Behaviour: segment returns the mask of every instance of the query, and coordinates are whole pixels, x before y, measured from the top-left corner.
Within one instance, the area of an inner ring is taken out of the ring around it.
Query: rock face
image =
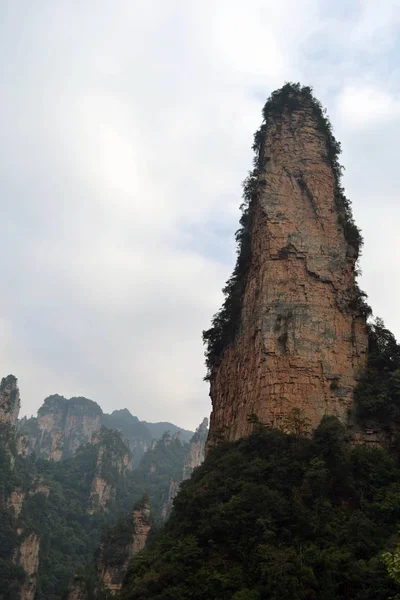
[[[253,428],[247,417],[254,413],[265,425],[280,426],[291,409],[300,409],[312,427],[316,427],[324,415],[334,415],[347,424],[353,403],[353,390],[366,365],[367,342],[366,323],[358,301],[355,280],[356,248],[350,244],[346,228],[355,227],[352,219],[342,220],[345,209],[338,207],[341,192],[337,164],[331,155],[337,152],[337,142],[321,123],[320,109],[310,95],[296,89],[276,96],[271,106],[279,109],[265,111],[265,121],[261,130],[263,143],[254,143],[259,154],[252,184],[254,188],[249,209],[250,254],[236,335],[223,351],[212,367],[210,375],[212,410],[209,441],[211,446],[221,439],[234,440],[249,434]]]
[[[151,446],[153,439],[159,439],[168,428],[174,433],[180,430],[185,440],[193,435],[191,431],[182,430],[175,425],[168,423],[143,423],[126,409],[116,410],[109,414],[104,414],[97,402],[81,397],[68,399],[58,395],[48,396],[38,412],[37,418],[24,418],[19,421],[18,453],[26,455],[34,452],[42,458],[58,461],[73,456],[79,447],[90,442],[93,434],[103,426],[109,429],[114,429],[120,432],[129,445],[132,456],[132,466],[137,467],[144,454]]]
[[[152,441],[153,437],[151,432],[145,423],[141,422],[137,417],[132,415],[128,409],[114,410],[111,414],[104,414],[102,424],[106,427],[112,429],[117,429],[122,435],[129,445],[132,456],[132,466],[135,467],[139,464],[141,458],[148,448]]]
[[[11,492],[7,503],[7,507],[13,509],[14,515],[16,519],[21,512],[24,500],[26,495],[22,488],[16,488]]]
[[[194,469],[201,465],[205,457],[205,446],[208,434],[208,419],[206,417],[197,429],[190,442],[190,447],[184,461],[183,480],[189,479]]]
[[[164,521],[168,518],[171,512],[173,504],[174,499],[179,492],[180,482],[175,481],[171,478],[169,487],[168,496],[166,500],[163,505],[162,510],[161,516]]]
[[[204,418],[202,422],[193,435],[190,442],[184,458],[184,465],[182,475],[178,480],[170,479],[168,495],[162,506],[161,517],[163,521],[167,520],[172,510],[174,499],[178,493],[182,482],[190,477],[194,469],[201,465],[205,457],[205,449],[208,433],[208,419]],[[178,439],[176,432],[172,438],[166,439],[166,447]],[[156,471],[156,465],[151,465],[151,472]]]
[[[2,378],[0,385],[0,423],[5,423],[15,425],[17,420],[20,408],[20,396],[16,378],[12,375],[8,375],[7,377]]]
[[[132,555],[133,555],[140,551],[145,547],[149,533],[151,528],[150,517],[150,506],[148,501],[145,501],[142,506],[135,509],[133,513],[134,532],[134,536],[132,542]]]
[[[103,414],[101,408],[94,402],[85,398],[74,398],[68,399],[58,395],[47,397],[39,411],[37,419],[30,419],[23,422],[20,426],[20,431],[27,441],[29,452],[35,451],[39,457],[56,461],[73,456],[79,446],[89,442],[94,432],[100,430]]]
[[[37,582],[37,574],[39,562],[40,539],[38,534],[32,532],[24,538],[21,544],[15,553],[14,558],[14,562],[22,566],[26,574],[26,579],[22,586],[20,596],[20,600],[33,600],[35,594]]]
[[[143,423],[148,429],[151,433],[153,439],[160,439],[165,432],[169,432],[171,435],[178,432],[180,433],[180,438],[182,442],[189,442],[195,432],[183,429],[169,422],[159,422],[153,423],[144,421]]]
[[[117,593],[121,589],[124,576],[132,556],[144,548],[151,528],[150,515],[150,506],[147,499],[134,509],[131,522],[126,524],[125,530],[131,532],[126,539],[126,544],[121,547],[121,524],[116,526],[106,541],[101,545],[97,565],[98,578],[101,587],[105,588],[113,594]]]
[[[107,512],[111,502],[115,499],[117,482],[123,477],[131,465],[131,455],[119,432],[112,430],[108,430],[103,427],[100,431],[95,433],[92,438],[91,443],[97,447],[97,462],[95,475],[92,482],[89,501],[87,510],[88,514]]]

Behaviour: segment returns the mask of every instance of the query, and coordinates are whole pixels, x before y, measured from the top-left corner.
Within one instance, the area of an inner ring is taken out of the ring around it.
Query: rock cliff
[[[184,461],[182,473],[178,480],[171,478],[170,480],[168,494],[162,506],[161,517],[163,521],[167,520],[172,510],[174,500],[179,491],[182,482],[190,477],[194,469],[203,463],[205,456],[205,449],[208,433],[208,419],[204,418],[189,442],[185,449]],[[171,438],[166,440],[166,447],[180,438],[176,433]],[[151,465],[151,472],[156,471],[156,465]]]
[[[33,600],[36,591],[37,581],[37,574],[39,563],[40,537],[35,531],[25,536],[14,555],[14,562],[22,567],[26,574],[26,578],[21,588],[20,595],[20,600]],[[20,535],[24,535],[22,531]]]
[[[29,452],[35,451],[39,457],[57,461],[74,455],[79,446],[89,442],[94,432],[98,431],[101,427],[103,412],[98,404],[88,399],[79,397],[68,399],[58,395],[47,397],[38,412],[37,419],[24,420],[20,425],[20,432],[26,439]]]
[[[19,515],[22,509],[26,494],[22,488],[19,487],[13,490],[12,490],[8,498],[7,504],[7,508],[12,508],[14,516],[16,519]]]
[[[9,375],[6,377],[2,378],[0,385],[0,423],[5,423],[15,425],[17,420],[20,408],[20,396],[16,377]]]
[[[116,410],[109,414],[104,414],[97,402],[81,397],[68,399],[58,395],[47,397],[38,412],[37,418],[24,418],[19,421],[19,453],[24,454],[36,453],[38,457],[58,461],[73,456],[79,447],[90,442],[93,434],[103,426],[109,429],[115,429],[120,432],[129,445],[132,456],[132,466],[137,467],[141,459],[150,446],[154,438],[159,439],[167,429],[174,433],[181,430],[184,439],[194,434],[190,431],[182,430],[175,425],[168,423],[143,423],[126,409]]]
[[[168,495],[163,505],[161,515],[162,520],[167,520],[171,512],[174,500],[179,491],[180,483],[171,479],[169,484],[169,488]]]
[[[222,439],[234,440],[249,434],[253,428],[247,417],[252,414],[265,425],[283,427],[286,415],[297,408],[314,428],[324,415],[334,415],[347,424],[353,405],[353,390],[365,367],[367,350],[366,305],[355,281],[355,266],[362,239],[352,217],[350,205],[340,184],[339,145],[333,137],[331,127],[310,89],[288,84],[271,96],[264,109],[264,122],[255,136],[255,168],[245,183],[242,228],[236,233],[240,251],[236,268],[224,291],[226,299],[221,311],[214,317],[212,328],[204,333],[213,409],[210,426],[209,444],[213,445]]]
[[[204,417],[203,421],[197,429],[190,442],[189,450],[185,457],[183,475],[183,480],[189,479],[194,469],[201,465],[205,457],[205,446],[208,434],[208,419]]]
[[[113,430],[109,430],[103,427],[100,431],[95,433],[92,438],[91,444],[95,446],[97,450],[97,460],[95,474],[92,482],[87,510],[88,514],[107,512],[115,498],[117,486],[131,465],[131,457],[129,449],[123,440],[119,432]]]
[[[148,448],[153,438],[152,434],[148,427],[135,416],[131,414],[129,410],[125,409],[115,410],[110,414],[104,414],[102,424],[106,427],[112,429],[117,429],[122,435],[129,445],[132,456],[132,466],[136,467],[139,463],[141,458]]]
[[[134,508],[133,513],[128,522],[122,522],[116,525],[110,532],[101,545],[97,563],[97,569],[99,584],[100,588],[104,588],[113,594],[117,593],[121,589],[123,580],[125,574],[132,556],[142,550],[145,546],[151,529],[150,510],[150,505],[148,501],[144,500]]]

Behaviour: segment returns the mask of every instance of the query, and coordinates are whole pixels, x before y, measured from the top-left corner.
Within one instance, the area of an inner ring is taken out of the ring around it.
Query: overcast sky
[[[48,394],[83,395],[96,400],[106,411],[126,407],[143,420],[169,420],[193,429],[210,410],[200,334],[221,304],[221,288],[230,274],[235,257],[234,233],[238,226],[241,184],[252,164],[252,135],[261,122],[261,109],[269,93],[289,80],[312,86],[329,113],[338,139],[342,142],[346,189],[365,239],[362,285],[376,314],[400,337],[400,264],[399,260],[400,178],[399,155],[400,123],[400,1],[388,0],[114,0],[0,0],[1,121],[0,174],[1,229],[0,358],[2,376],[13,372],[19,379],[24,415],[34,413]]]

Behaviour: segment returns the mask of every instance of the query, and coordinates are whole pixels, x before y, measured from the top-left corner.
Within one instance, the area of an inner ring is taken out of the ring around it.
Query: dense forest
[[[394,595],[400,581],[399,554],[393,554],[399,542],[398,524],[400,520],[400,446],[399,442],[400,390],[400,346],[380,319],[368,326],[370,350],[367,369],[356,390],[356,414],[359,421],[384,433],[381,445],[355,444],[347,429],[334,417],[325,417],[310,437],[306,418],[298,410],[286,420],[285,427],[290,433],[267,428],[253,415],[248,416],[254,427],[252,436],[233,443],[224,443],[211,451],[203,464],[183,486],[175,502],[171,517],[158,539],[134,559],[125,582],[123,600],[182,600],[186,599],[283,600],[386,600]]]
[[[396,591],[381,559],[384,550],[391,550],[398,541],[397,525],[400,515],[399,457],[377,448],[349,447],[344,429],[334,417],[326,417],[310,440],[273,430],[255,434],[236,443],[224,444],[214,450],[177,497],[173,513],[162,535],[147,549],[133,560],[126,583],[124,599],[181,600],[207,600],[211,598],[243,600],[271,599],[386,600]]]

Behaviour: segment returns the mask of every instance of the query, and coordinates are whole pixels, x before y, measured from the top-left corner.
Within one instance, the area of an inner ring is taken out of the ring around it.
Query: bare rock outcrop
[[[23,489],[18,487],[13,490],[10,494],[7,503],[7,507],[12,509],[15,517],[17,518],[21,512],[24,500],[26,495]]]
[[[264,110],[264,123],[255,137],[256,167],[246,183],[245,196],[248,203],[241,222],[244,227],[238,233],[240,252],[235,272],[225,291],[227,296],[224,307],[214,320],[213,326],[204,336],[209,345],[208,358],[213,410],[211,417],[209,440],[210,446],[223,439],[234,440],[249,434],[253,428],[247,417],[254,415],[267,426],[282,426],[285,416],[294,409],[300,409],[312,427],[316,427],[324,415],[334,415],[347,424],[353,405],[353,390],[366,365],[367,345],[366,320],[362,297],[355,283],[355,269],[360,241],[359,233],[352,219],[350,207],[340,185],[340,166],[336,159],[340,149],[318,102],[312,96],[310,89],[289,84],[272,95]]]
[[[208,419],[204,417],[203,421],[197,429],[190,442],[190,447],[184,461],[183,480],[189,479],[194,469],[201,465],[205,457],[205,446],[208,434]]]
[[[163,504],[161,515],[162,520],[166,521],[171,512],[173,504],[174,499],[178,493],[181,482],[178,482],[172,479],[171,478],[169,487],[168,496],[166,500]]]
[[[24,435],[29,452],[35,451],[40,457],[56,461],[73,456],[81,445],[88,443],[94,433],[100,429],[103,415],[101,408],[95,402],[81,397],[68,399],[58,395],[48,396],[38,412],[37,419],[26,420],[20,427],[20,431]]]
[[[16,377],[12,375],[8,375],[7,377],[2,378],[0,385],[0,423],[6,423],[11,425],[15,425],[17,420],[20,408],[20,395]]]
[[[39,564],[40,539],[39,534],[32,532],[25,536],[20,545],[15,552],[14,557],[14,562],[22,567],[26,574],[26,579],[22,585],[20,595],[20,600],[33,600],[35,595],[37,583],[37,575]],[[22,531],[20,535],[24,535]]]
[[[184,458],[184,465],[182,475],[178,479],[170,478],[168,494],[162,506],[161,517],[163,521],[167,520],[171,512],[173,506],[173,502],[179,491],[182,482],[190,477],[194,469],[201,465],[205,457],[205,449],[208,433],[208,419],[204,418],[189,442],[189,447]],[[172,439],[166,438],[166,446],[170,445],[174,440],[178,439],[175,433]],[[155,465],[151,465],[151,473],[154,466],[154,470],[157,469]]]
[[[29,490],[29,496],[32,496],[38,494],[43,494],[47,499],[50,493],[50,486],[44,481],[43,477],[39,477],[38,479],[34,481],[30,489]]]
[[[79,447],[89,443],[94,433],[100,430],[102,426],[120,431],[122,435],[129,445],[132,456],[132,466],[137,467],[143,455],[149,447],[153,439],[151,432],[146,425],[126,409],[116,410],[109,414],[104,414],[98,403],[83,397],[76,397],[68,399],[57,394],[47,397],[38,411],[37,417],[25,418],[21,419],[18,424],[20,434],[21,446],[18,453],[25,454],[35,453],[42,458],[58,461],[75,455]]]
[[[132,542],[132,555],[133,555],[140,551],[145,547],[149,533],[151,528],[150,517],[150,503],[146,500],[143,505],[133,510],[134,535]]]
[[[98,451],[95,475],[92,482],[87,512],[91,514],[108,511],[111,502],[115,499],[116,491],[116,484],[119,478],[124,477],[127,470],[131,468],[131,455],[119,432],[103,428],[92,436],[91,444],[97,446]]]
[[[123,525],[117,525],[106,540],[101,544],[99,555],[97,562],[97,569],[100,588],[104,588],[113,594],[118,593],[122,586],[123,579],[130,561],[133,556],[145,547],[151,529],[150,510],[150,503],[145,499],[141,504],[136,507],[133,511],[130,523],[127,523],[125,529],[130,533],[127,538],[126,544],[121,547],[121,537],[120,528]]]

